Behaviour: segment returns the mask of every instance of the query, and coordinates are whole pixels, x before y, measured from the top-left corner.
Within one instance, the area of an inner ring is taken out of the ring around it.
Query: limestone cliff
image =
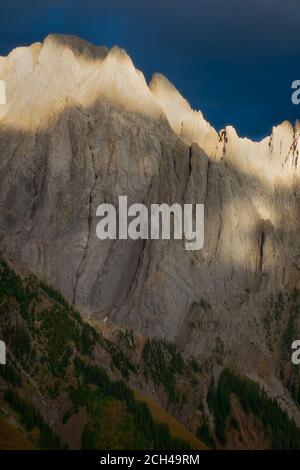
[[[282,343],[276,337],[288,321],[288,311],[279,328],[274,326],[271,333],[266,331],[266,315],[274,307],[279,291],[287,295],[299,286],[300,254],[299,193],[300,161],[300,127],[286,122],[273,129],[272,135],[259,142],[241,138],[230,125],[218,133],[204,119],[201,113],[193,111],[177,90],[162,75],[155,75],[148,86],[141,72],[136,69],[126,52],[116,47],[110,50],[94,47],[73,36],[48,36],[43,43],[13,50],[8,57],[0,59],[0,79],[6,82],[8,103],[0,108],[0,244],[2,253],[13,261],[24,265],[59,288],[69,301],[88,316],[103,319],[151,336],[161,336],[176,342],[183,350],[212,365],[235,365],[266,385],[272,394],[281,396],[287,408],[299,419],[298,412],[280,376]],[[117,203],[119,195],[128,195],[129,202],[160,203],[188,202],[205,204],[205,242],[203,251],[186,252],[182,241],[99,241],[96,236],[96,207],[103,202]],[[293,325],[296,335],[298,331],[298,316]],[[268,334],[276,346],[269,348]]]

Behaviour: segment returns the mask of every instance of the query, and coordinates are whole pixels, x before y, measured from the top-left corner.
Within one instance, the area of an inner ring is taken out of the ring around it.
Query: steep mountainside
[[[90,319],[133,330],[135,334],[162,338],[175,343],[184,354],[193,356],[217,378],[226,367],[234,367],[264,386],[269,395],[278,398],[282,407],[300,423],[299,402],[299,370],[290,363],[290,344],[299,334],[299,273],[300,267],[299,174],[300,127],[286,122],[274,128],[271,136],[258,143],[240,138],[231,126],[217,133],[204,119],[201,113],[194,111],[168,80],[155,74],[149,86],[123,49],[97,48],[73,36],[49,36],[43,43],[13,50],[8,57],[0,59],[0,78],[7,84],[7,105],[0,108],[0,245],[2,253],[18,267],[25,267],[60,290],[70,303]],[[119,195],[127,195],[130,203],[205,203],[205,241],[203,251],[187,252],[182,241],[98,240],[96,236],[96,207],[103,202],[117,203]]]
[[[131,382],[141,390],[143,381],[154,387],[151,375],[145,380],[141,362],[134,364],[118,345],[107,339],[88,324],[83,322],[78,312],[72,309],[60,293],[31,275],[22,278],[1,258],[0,263],[0,334],[7,342],[7,365],[0,365],[0,400],[1,410],[10,420],[11,426],[17,422],[20,429],[36,446],[53,449],[62,447],[77,448],[129,449],[206,448],[203,444],[173,418],[165,419],[163,412],[158,406],[154,420],[143,394],[139,392],[137,401],[133,391],[125,384]],[[196,375],[188,363],[173,349],[180,367],[180,373],[188,378]],[[174,376],[171,401],[179,403],[183,395],[176,391],[176,367],[173,372]],[[124,340],[134,347],[134,338],[131,332],[118,332]],[[7,433],[8,422],[0,421],[0,445]]]
[[[84,322],[79,314],[66,301],[60,293],[31,274],[21,276],[1,258],[0,263],[0,334],[7,342],[7,365],[0,367],[0,414],[0,448],[28,448],[32,447],[56,449],[63,448],[82,449],[205,449],[203,442],[210,448],[259,448],[300,449],[300,430],[275,401],[271,399],[259,386],[233,369],[218,370],[218,377],[211,378],[209,363],[201,365],[192,357],[184,357],[174,345],[163,340],[136,337],[130,330],[111,329],[105,325],[105,332]]]

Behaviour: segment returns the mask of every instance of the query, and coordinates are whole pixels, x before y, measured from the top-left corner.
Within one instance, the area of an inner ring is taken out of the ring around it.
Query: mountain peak
[[[43,42],[15,49],[5,58],[0,58],[0,79],[7,83],[7,105],[1,109],[0,119],[6,117],[22,128],[38,126],[45,116],[57,109],[57,104],[68,100],[86,107],[92,106],[99,100],[106,100],[122,108],[153,118],[158,119],[164,114],[174,132],[178,135],[189,145],[196,142],[209,156],[224,155],[224,149],[218,150],[220,136],[204,118],[201,112],[193,110],[188,102],[171,82],[163,75],[159,73],[154,74],[148,87],[142,72],[138,70],[125,50],[117,46],[110,48],[96,46],[74,35],[49,34]],[[270,138],[273,146],[277,140],[284,150],[291,145],[291,139],[298,132],[299,124],[294,127],[287,121],[273,128]],[[267,154],[267,138],[257,143],[250,140],[240,138],[232,126],[227,126],[224,131],[228,140],[234,141],[235,145],[260,145],[262,154]],[[284,143],[280,144],[281,139]]]
[[[191,108],[188,102],[180,93],[174,85],[163,75],[159,73],[155,73],[152,78],[149,87],[153,94],[153,95],[157,97],[159,101],[168,101],[175,106],[179,106],[183,109],[190,110]]]
[[[47,36],[43,42],[43,46],[59,47],[71,49],[75,56],[75,57],[79,57],[83,55],[89,58],[94,59],[99,58],[103,59],[108,53],[109,49],[105,47],[100,47],[96,46],[81,38],[75,35],[51,34]]]
[[[210,155],[217,143],[217,133],[204,118],[201,112],[193,110],[188,102],[168,79],[163,75],[156,73],[153,76],[149,86],[152,93],[155,98],[164,111],[172,128],[187,144],[198,143]]]

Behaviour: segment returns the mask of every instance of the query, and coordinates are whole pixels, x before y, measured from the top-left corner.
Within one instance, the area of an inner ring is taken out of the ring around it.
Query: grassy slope
[[[182,439],[190,443],[192,449],[203,450],[208,448],[194,435],[190,432],[178,421],[171,415],[164,410],[158,405],[156,401],[136,390],[135,389],[134,393],[137,400],[142,401],[147,403],[151,412],[153,418],[156,422],[160,423],[164,423],[168,425],[172,436],[178,438]]]
[[[0,450],[33,450],[35,447],[31,441],[24,436],[22,432],[16,429],[4,416],[0,416]]]

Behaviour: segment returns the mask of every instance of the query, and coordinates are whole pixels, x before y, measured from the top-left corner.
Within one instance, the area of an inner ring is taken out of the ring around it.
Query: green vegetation
[[[121,336],[123,337],[126,342],[128,347],[132,349],[136,348],[135,347],[135,341],[133,331],[126,328],[125,332],[121,332]]]
[[[30,306],[33,301],[39,301],[38,293],[36,289],[32,289],[30,285],[24,284],[21,278],[16,274],[14,270],[10,268],[4,260],[0,258],[0,269],[1,275],[0,282],[0,304],[2,307],[0,311],[2,314],[5,313],[5,309],[3,307],[4,303],[7,308],[9,298],[13,298],[19,305],[20,312],[23,318],[28,320],[30,318],[31,314]]]
[[[167,393],[170,402],[173,403],[179,404],[184,400],[184,396],[176,390],[176,381],[178,376],[184,373],[187,367],[187,365],[183,358],[174,345],[164,340],[154,339],[148,339],[145,344],[143,349],[144,373],[146,379],[151,378],[156,385],[162,385]]]
[[[196,433],[196,436],[210,448],[214,449],[216,448],[216,444],[214,438],[212,437],[207,423],[203,423],[198,429]]]
[[[127,418],[127,424],[130,423],[133,437],[132,444],[138,443],[137,448],[142,444],[148,449],[190,449],[189,444],[179,439],[175,439],[171,437],[169,429],[165,424],[158,424],[154,422],[147,404],[136,400],[133,393],[123,381],[111,381],[105,371],[97,366],[93,365],[86,365],[77,357],[75,361],[77,373],[83,377],[85,385],[82,385],[76,389],[71,388],[70,393],[71,399],[77,411],[81,405],[89,408],[95,406],[95,399],[93,400],[93,393],[98,400],[98,414],[99,412],[99,399],[101,404],[106,399],[113,399],[126,404]],[[83,445],[87,447],[92,446],[95,444],[92,440],[92,429],[97,430],[97,425],[91,425],[86,428],[83,438],[84,440]],[[87,384],[97,385],[97,393],[91,391],[87,388]],[[97,418],[97,412],[93,411],[93,416]],[[141,442],[141,435],[143,439]]]
[[[15,356],[22,364],[24,368],[34,361],[35,351],[32,349],[30,337],[23,325],[16,323],[16,324],[8,326],[4,328],[4,337],[6,338],[6,342],[10,345],[11,349]]]
[[[70,359],[72,352],[72,344],[76,344],[76,347],[84,354],[90,354],[94,342],[92,336],[83,335],[81,328],[76,323],[66,309],[55,303],[50,309],[46,309],[41,313],[40,318],[41,323],[40,326],[42,334],[44,335],[48,345],[47,364],[52,375],[62,377],[65,373],[67,368],[70,364]]]
[[[79,313],[72,308],[60,293],[45,282],[40,282],[33,274],[24,280],[0,258],[0,314],[2,314],[3,333],[10,348],[27,372],[33,373],[36,354],[35,343],[46,345],[41,361],[45,365],[52,376],[62,378],[70,364],[71,355],[74,348],[84,355],[91,356],[96,342],[110,354],[112,362],[112,367],[120,371],[124,378],[128,378],[130,373],[136,371],[136,367],[116,345],[102,336],[89,325],[83,321]],[[16,310],[21,314],[22,320],[11,321],[11,315],[7,312]],[[41,308],[42,299],[46,296],[50,299],[50,306],[46,308]]]
[[[10,364],[0,368],[1,382],[5,381],[4,397],[11,407],[20,415],[22,422],[28,430],[39,429],[39,445],[44,448],[62,448],[59,439],[43,418],[37,408],[23,400],[22,396],[26,396],[37,387],[57,410],[63,401],[65,405],[62,423],[66,424],[72,415],[84,409],[88,417],[82,437],[82,447],[86,449],[96,448],[109,449],[189,449],[189,444],[171,436],[168,426],[154,422],[147,403],[137,401],[124,381],[137,372],[138,368],[119,346],[105,338],[82,319],[79,313],[75,311],[55,289],[31,276],[23,280],[0,258],[0,307],[1,333],[5,338],[11,359]],[[217,386],[212,382],[209,388],[207,399],[209,407],[214,416],[215,432],[213,437],[207,421],[197,430],[197,437],[211,448],[215,447],[215,436],[221,444],[225,443],[228,424],[239,432],[239,423],[232,414],[231,399],[232,393],[239,399],[242,409],[260,420],[264,430],[274,449],[300,449],[300,431],[295,424],[281,409],[276,401],[271,399],[258,385],[228,369],[224,369]],[[143,373],[145,378],[164,390],[169,400],[169,404],[179,409],[186,397],[179,388],[182,381],[197,390],[201,369],[195,359],[185,360],[175,346],[163,340],[149,339],[145,344],[142,353]],[[281,330],[281,340],[287,351],[296,328],[299,311],[299,295],[296,291],[289,296],[278,293],[273,310],[273,322],[287,326]],[[118,339],[130,356],[136,347],[133,332],[126,329]],[[298,378],[293,376],[287,384],[296,402],[300,403],[300,388]],[[94,363],[109,359],[107,365],[120,380],[111,380],[106,371]],[[19,392],[11,391],[11,386],[19,388]],[[27,379],[20,379],[25,369]],[[35,403],[39,403],[37,394]]]
[[[62,447],[60,439],[48,425],[44,420],[39,412],[33,406],[22,399],[20,397],[15,391],[9,389],[4,392],[4,398],[14,411],[15,410],[21,417],[21,422],[27,429],[29,431],[33,430],[34,426],[38,428],[40,432],[39,439],[39,444],[42,448],[49,449],[61,449]]]
[[[283,332],[281,346],[282,353],[281,372],[281,378],[284,384],[288,389],[293,399],[298,406],[300,406],[300,382],[298,366],[291,363],[291,357],[292,351],[291,346],[294,340],[299,338],[300,300],[299,289],[294,289],[288,296],[287,303],[288,307],[287,312],[288,319]]]
[[[194,372],[197,373],[202,373],[202,370],[196,359],[193,357],[189,360],[189,364]]]
[[[278,340],[281,333],[281,324],[284,318],[286,302],[285,301],[284,294],[280,291],[275,298],[274,302],[272,302],[271,307],[268,309],[263,321],[266,333],[266,337],[268,346],[271,352],[273,351],[276,343]]]
[[[0,376],[2,376],[6,382],[10,383],[12,386],[17,387],[21,387],[22,382],[20,373],[13,367],[8,364],[4,365],[1,365],[0,370]]]
[[[266,331],[268,345],[271,351],[279,350],[281,352],[280,363],[280,376],[283,383],[289,390],[293,399],[298,406],[300,405],[300,384],[298,368],[291,363],[291,357],[292,351],[291,346],[294,340],[299,337],[300,299],[299,290],[295,288],[290,292],[284,294],[280,291],[276,296],[274,301],[267,313],[264,319],[264,323]]]
[[[280,450],[287,449],[300,449],[300,431],[297,427],[294,421],[290,419],[286,413],[281,409],[276,400],[269,398],[265,391],[257,384],[246,377],[242,377],[229,369],[225,369],[221,375],[217,387],[211,382],[208,393],[207,400],[210,410],[213,412],[215,420],[215,435],[223,446],[226,441],[227,418],[231,415],[231,393],[237,396],[243,409],[247,414],[251,414],[260,420],[266,433],[270,437],[272,444],[272,448]]]
[[[60,292],[51,286],[45,281],[38,281],[36,277],[35,279],[39,287],[46,293],[48,297],[62,306],[69,310],[72,308]]]
[[[293,341],[297,336],[297,329],[296,327],[300,312],[300,300],[299,291],[296,287],[291,293],[286,292],[285,294],[280,291],[276,296],[273,302],[271,302],[271,307],[268,309],[263,321],[266,333],[267,342],[269,349],[273,352],[276,346],[282,350],[282,359],[290,361],[291,345]]]
[[[264,319],[264,324],[266,331],[267,343],[269,347],[270,351],[280,350],[281,354],[280,361],[280,377],[285,387],[289,390],[292,397],[296,404],[300,407],[300,382],[298,368],[291,363],[291,357],[292,351],[291,346],[294,340],[299,337],[300,299],[299,289],[295,288],[290,292],[284,294],[281,292],[278,293],[273,304],[267,313]]]
[[[230,424],[235,430],[239,431],[240,429],[240,428],[239,424],[237,420],[233,415],[230,420]]]
[[[128,379],[131,372],[136,372],[137,370],[136,366],[130,361],[120,348],[119,348],[112,342],[103,337],[99,337],[98,339],[104,349],[110,354],[112,361],[112,368],[114,367],[120,371],[124,379]]]
[[[44,420],[37,408],[23,400],[21,396],[24,390],[20,388],[20,395],[7,386],[22,387],[19,371],[25,370],[28,376],[23,386],[35,393],[30,387],[38,387],[46,398],[52,401],[52,406],[59,407],[59,400],[67,394],[69,398],[61,423],[66,424],[71,416],[84,409],[88,417],[82,437],[82,447],[86,449],[98,448],[107,449],[189,449],[190,445],[180,439],[172,438],[168,426],[164,424],[157,424],[153,419],[147,404],[136,400],[133,393],[122,380],[112,381],[105,370],[94,364],[94,354],[111,358],[110,368],[127,380],[131,373],[135,373],[137,368],[117,345],[105,338],[88,324],[83,321],[79,313],[73,309],[57,290],[32,275],[22,280],[8,265],[4,260],[0,260],[0,301],[1,329],[6,339],[8,349],[14,363],[1,369],[1,373],[6,383],[4,397],[9,404],[20,416],[21,421],[28,430],[39,429],[39,445],[43,448],[61,448],[60,440]],[[184,367],[184,361],[172,346],[165,344],[167,369],[171,374],[180,373]],[[127,330],[119,337],[125,347],[131,349],[136,348],[132,331]],[[173,380],[168,374],[169,388]]]

